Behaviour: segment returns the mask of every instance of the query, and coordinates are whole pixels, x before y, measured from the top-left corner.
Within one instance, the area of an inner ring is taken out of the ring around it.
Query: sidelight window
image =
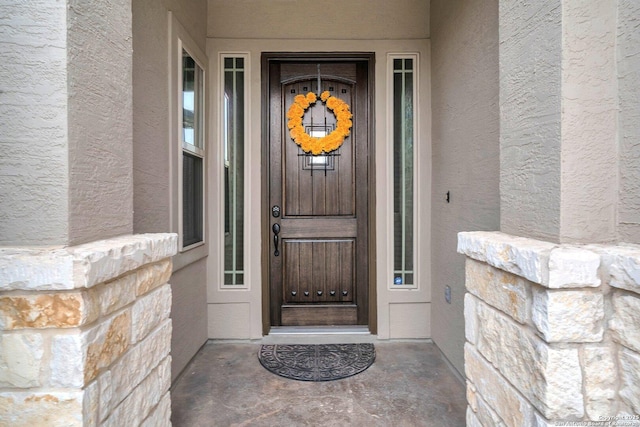
[[[415,245],[414,236],[415,227],[414,208],[415,204],[414,183],[414,141],[416,123],[415,116],[416,61],[414,56],[390,57],[392,62],[393,80],[393,157],[394,189],[394,213],[393,217],[394,229],[394,266],[393,287],[415,287],[414,266],[414,249]]]
[[[223,128],[224,190],[224,286],[235,286],[244,285],[244,187],[245,113],[245,58],[237,56],[230,57],[222,56],[223,92]]]

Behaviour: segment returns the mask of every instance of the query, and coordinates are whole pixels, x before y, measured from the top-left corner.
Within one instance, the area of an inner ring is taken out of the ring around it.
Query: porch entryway
[[[331,382],[305,382],[285,379],[271,373],[261,366],[257,357],[259,344],[239,343],[224,343],[209,341],[192,360],[171,390],[173,426],[288,426],[292,425],[331,426],[464,426],[466,405],[464,383],[457,378],[435,344],[427,342],[392,342],[376,343],[376,361],[370,368],[355,376]]]

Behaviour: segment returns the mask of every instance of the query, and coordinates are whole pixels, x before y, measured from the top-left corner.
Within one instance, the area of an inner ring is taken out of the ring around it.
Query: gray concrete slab
[[[244,343],[225,343],[210,341],[198,353],[172,387],[172,421],[174,427],[193,426],[395,426],[465,426],[465,386],[447,364],[435,344],[427,342],[376,342],[376,361],[369,369],[353,377],[329,382],[304,382],[286,379],[270,373],[260,365],[257,355],[260,344]]]

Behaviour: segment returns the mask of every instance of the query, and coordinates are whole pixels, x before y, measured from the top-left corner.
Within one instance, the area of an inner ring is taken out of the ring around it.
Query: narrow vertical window
[[[394,168],[394,286],[413,286],[414,282],[414,120],[414,86],[415,78],[413,58],[393,58],[393,146]]]
[[[182,201],[181,205],[182,223],[182,248],[186,248],[204,241],[204,159],[205,155],[204,132],[204,72],[201,67],[187,51],[183,49],[181,65],[181,102],[182,106],[181,117],[182,169]]]
[[[244,69],[245,61],[243,57],[223,57],[223,63],[224,95],[223,106],[224,196],[224,227],[225,231],[224,244],[224,285],[229,286],[244,285],[244,152],[244,127],[245,90]]]

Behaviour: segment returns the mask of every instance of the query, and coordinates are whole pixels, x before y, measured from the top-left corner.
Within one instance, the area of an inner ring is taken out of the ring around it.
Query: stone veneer
[[[143,234],[98,241],[69,248],[45,249],[0,248],[0,424],[15,426],[56,425],[73,426],[170,426],[170,394],[171,289],[168,283],[172,270],[171,256],[177,252],[177,237],[173,234]]]
[[[582,421],[581,426],[590,421],[617,420],[618,425],[640,425],[640,284],[640,245],[563,245],[512,236],[497,232],[467,232],[458,234],[458,252],[466,254],[465,335],[465,369],[467,380],[467,426],[541,426],[562,425],[557,421]]]

